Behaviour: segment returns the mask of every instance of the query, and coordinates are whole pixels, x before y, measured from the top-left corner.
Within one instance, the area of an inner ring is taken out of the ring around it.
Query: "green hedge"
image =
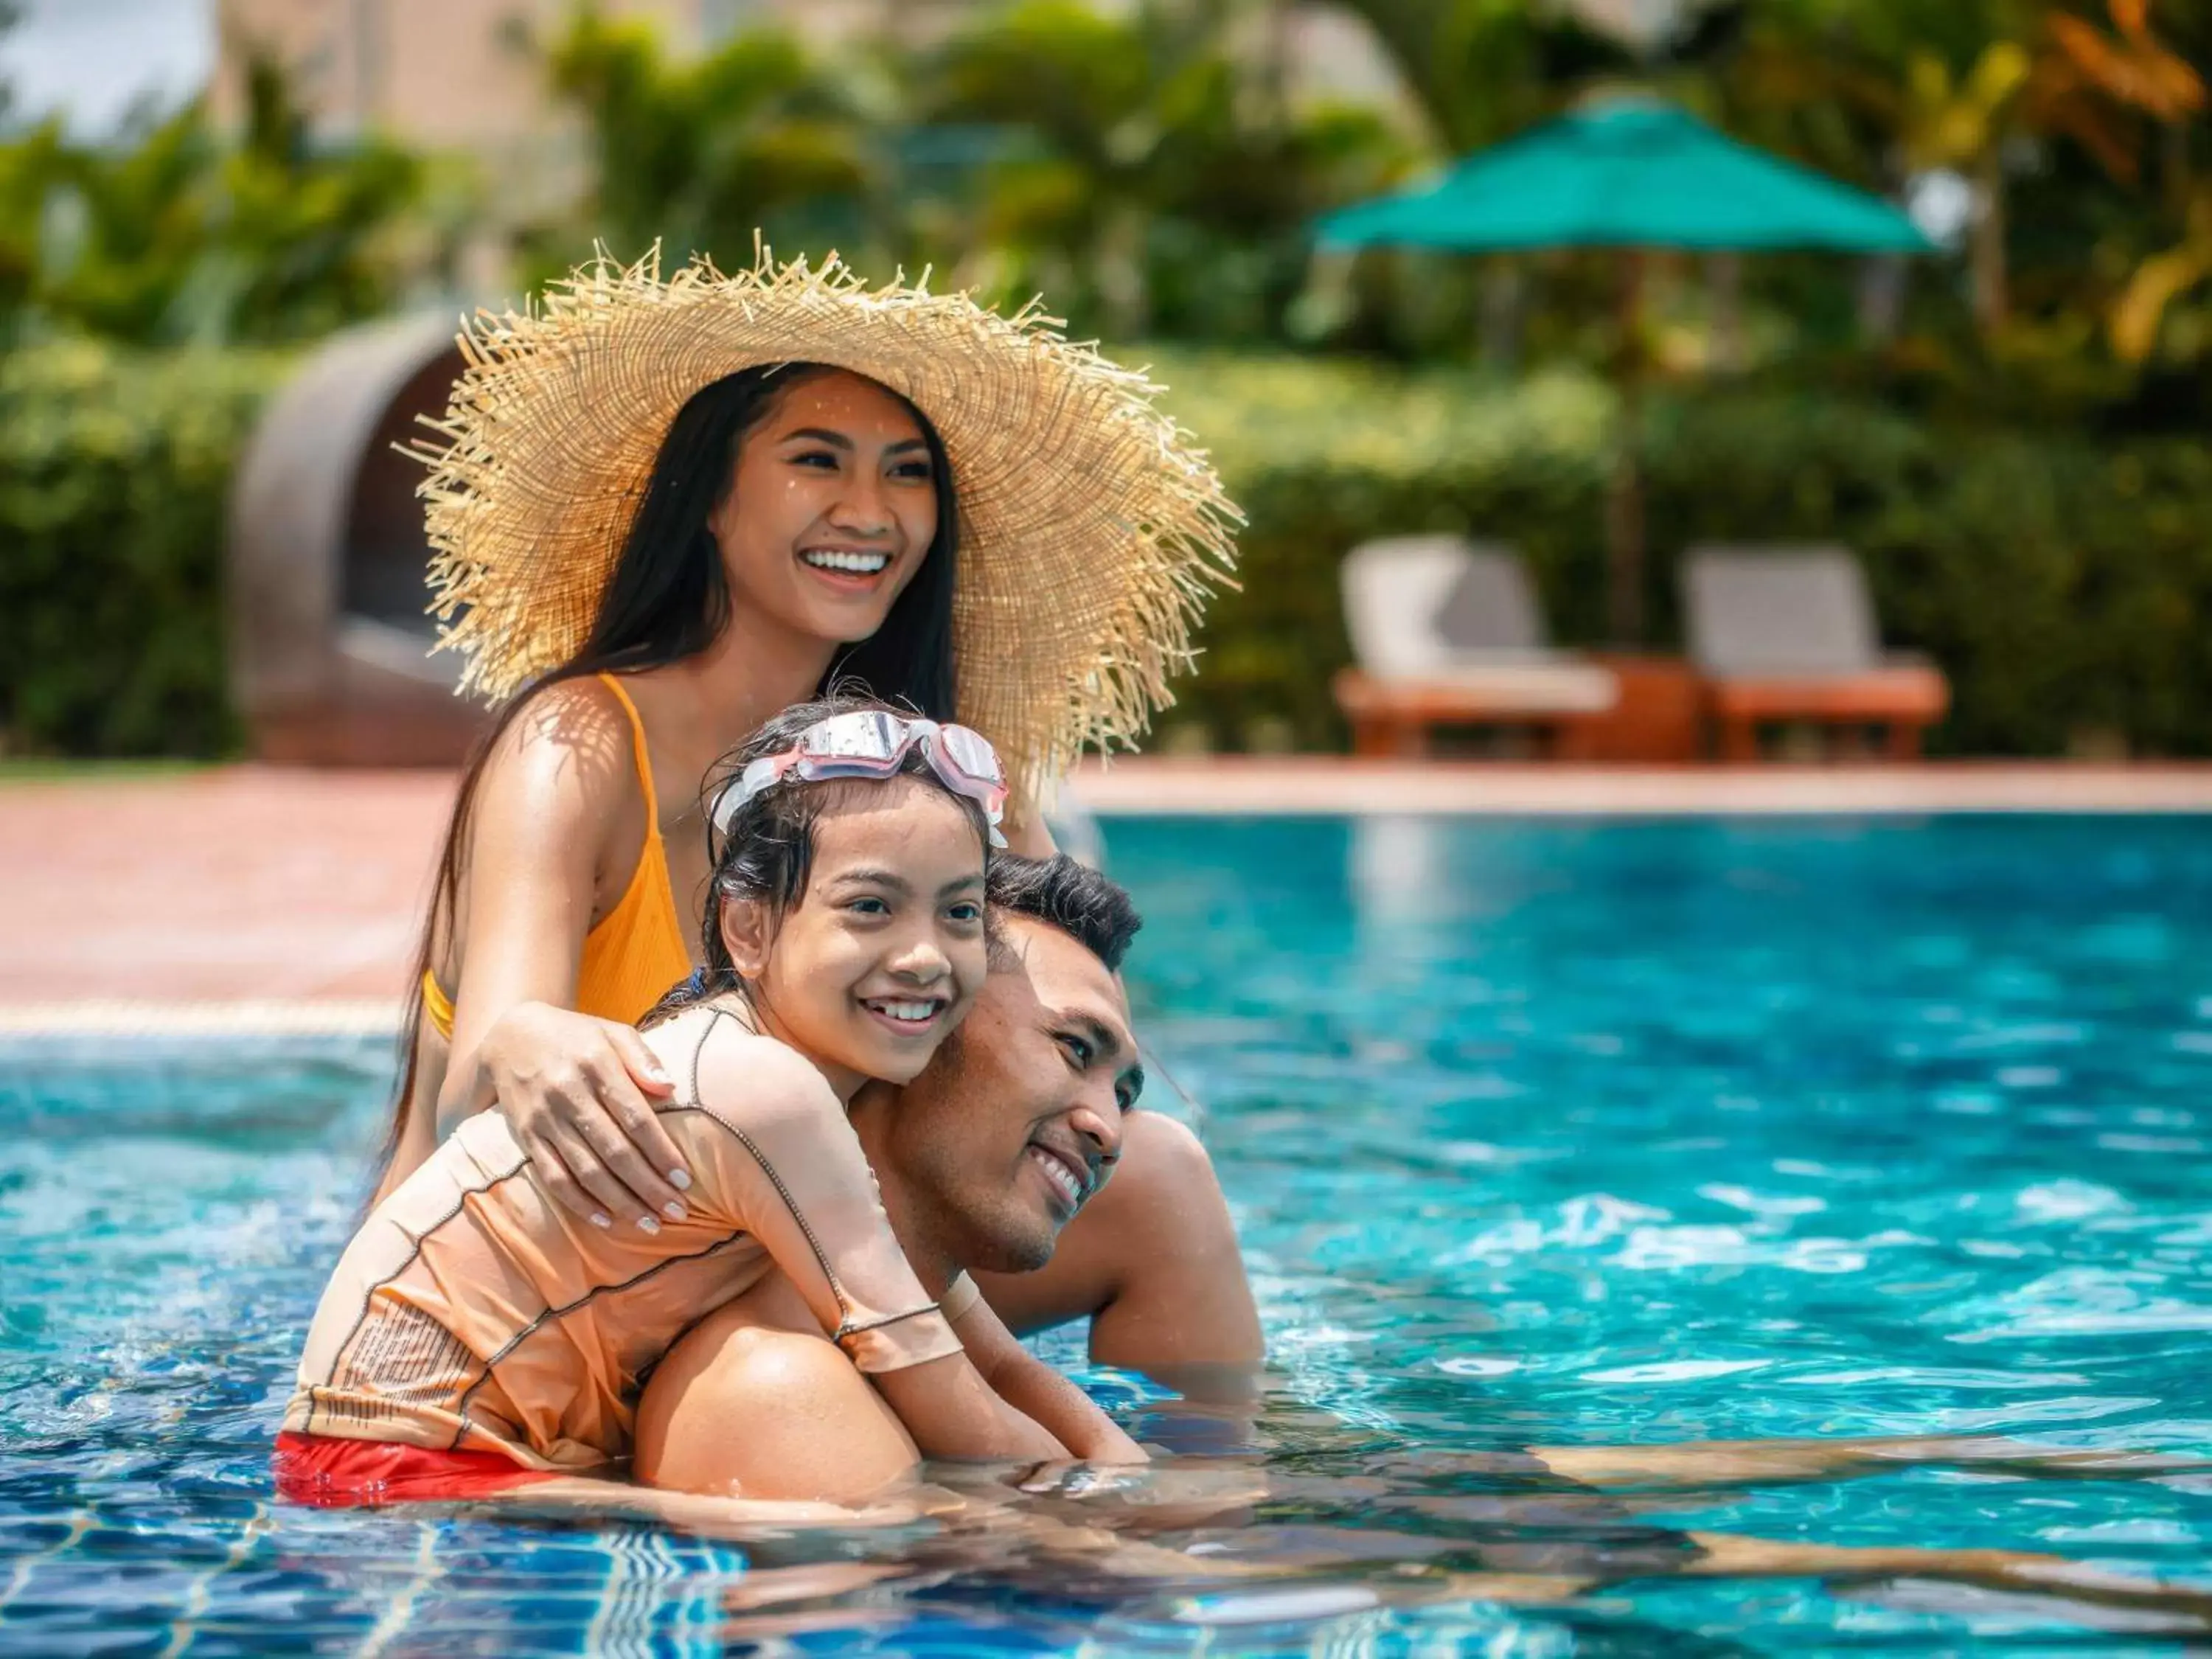
[[[1701,541],[1837,541],[1863,555],[1888,644],[1929,652],[1951,676],[1955,706],[1933,746],[1952,753],[2048,755],[2117,738],[2141,755],[2212,754],[2212,447],[2191,441],[2099,442],[2087,434],[1951,427],[1835,398],[1742,390],[1659,399],[1650,413],[1646,465],[1652,638],[1676,643],[1674,564],[1680,549]],[[1356,367],[1153,354],[1171,408],[1210,445],[1250,524],[1241,546],[1242,591],[1216,603],[1201,640],[1206,652],[1162,726],[1197,726],[1210,743],[1232,748],[1285,721],[1299,747],[1334,748],[1345,740],[1328,681],[1348,657],[1337,595],[1336,566],[1345,550],[1373,535],[1444,529],[1514,544],[1524,551],[1559,640],[1589,644],[1603,633],[1601,506],[1610,393],[1592,380],[1550,377],[1506,388],[1449,374],[1401,376]]]
[[[260,400],[283,370],[281,358],[246,354],[146,354],[76,341],[15,350],[0,360],[0,744],[15,754],[210,756],[234,747],[236,727],[226,700],[221,580],[228,482]]]
[[[2108,733],[2142,754],[2212,754],[2212,448],[2199,443],[2100,443],[2080,433],[1953,428],[1838,399],[1740,391],[1660,401],[1651,412],[1648,465],[1654,638],[1674,639],[1673,555],[1696,540],[1837,539],[1864,555],[1890,643],[1929,651],[1952,676],[1955,711],[1936,740],[1952,753],[2049,754]],[[1347,656],[1335,580],[1342,551],[1372,535],[1443,528],[1515,543],[1526,552],[1558,635],[1569,644],[1596,640],[1602,616],[1601,507],[1610,394],[1588,378],[1549,375],[1506,388],[1448,372],[1406,374],[1351,363],[1157,354],[1151,360],[1176,413],[1211,446],[1251,524],[1242,544],[1243,590],[1215,604],[1200,669],[1164,719],[1228,748],[1285,726],[1302,747],[1342,744],[1328,678]],[[77,343],[20,351],[0,361],[0,733],[11,753],[204,756],[228,751],[237,732],[225,698],[221,580],[225,491],[256,408],[287,367],[273,355],[143,356]]]

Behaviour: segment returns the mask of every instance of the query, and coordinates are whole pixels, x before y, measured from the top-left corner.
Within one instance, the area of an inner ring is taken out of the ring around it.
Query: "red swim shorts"
[[[434,1450],[402,1443],[341,1438],[285,1431],[278,1435],[271,1464],[278,1498],[293,1503],[316,1507],[371,1507],[405,1501],[464,1501],[557,1477],[552,1472],[524,1468],[500,1454],[481,1451]]]

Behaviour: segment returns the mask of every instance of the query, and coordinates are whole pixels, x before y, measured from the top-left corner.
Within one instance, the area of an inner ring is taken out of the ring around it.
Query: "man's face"
[[[1012,963],[994,966],[964,1022],[890,1109],[882,1154],[962,1266],[1000,1272],[1030,1271],[1048,1261],[1060,1230],[1109,1174],[1121,1146],[1121,1115],[1133,1103],[1143,1083],[1121,988],[1099,959],[1069,933],[1028,918],[1005,917],[1001,932]]]

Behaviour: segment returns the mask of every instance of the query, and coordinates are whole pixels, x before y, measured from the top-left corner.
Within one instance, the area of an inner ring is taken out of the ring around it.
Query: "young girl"
[[[474,1115],[373,1212],[343,1256],[312,1326],[276,1457],[279,1494],[323,1504],[471,1497],[562,1474],[617,1473],[630,1448],[634,1405],[641,1379],[688,1325],[780,1269],[927,1456],[1047,1460],[1066,1455],[1058,1440],[995,1396],[968,1360],[940,1304],[963,1286],[923,1288],[891,1232],[844,1107],[865,1080],[909,1081],[961,1017],[986,975],[984,875],[1006,787],[995,752],[972,730],[908,717],[878,702],[835,697],[787,710],[748,740],[714,808],[719,841],[705,928],[707,972],[665,1000],[644,1041],[680,1085],[658,1112],[695,1175],[684,1208],[649,1229],[598,1227],[553,1201],[498,1115]]]

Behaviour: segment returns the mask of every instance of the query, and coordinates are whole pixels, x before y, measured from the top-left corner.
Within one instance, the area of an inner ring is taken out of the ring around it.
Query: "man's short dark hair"
[[[1069,933],[1097,957],[1110,971],[1119,969],[1133,936],[1143,922],[1127,891],[1109,877],[1064,854],[1037,860],[1000,852],[991,859],[988,876],[988,904],[1004,913],[1038,920]]]

